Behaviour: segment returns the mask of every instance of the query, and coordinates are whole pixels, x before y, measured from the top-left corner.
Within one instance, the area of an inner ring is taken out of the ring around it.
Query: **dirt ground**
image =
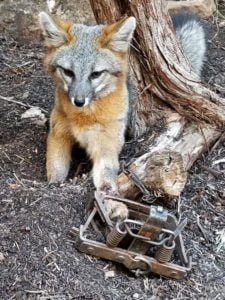
[[[120,265],[82,254],[75,249],[74,241],[69,232],[73,226],[79,227],[84,221],[84,213],[87,202],[87,194],[93,187],[90,178],[81,178],[76,185],[71,180],[62,185],[47,186],[45,174],[45,147],[47,126],[35,124],[31,119],[20,119],[28,107],[8,101],[8,97],[23,104],[41,107],[48,118],[53,101],[54,85],[43,70],[41,60],[44,50],[39,42],[18,42],[6,26],[1,32],[0,55],[1,101],[0,138],[0,237],[0,299],[28,299],[51,300],[84,299],[215,299],[225,299],[225,247],[220,249],[219,244],[220,232],[225,229],[225,161],[225,140],[221,139],[214,148],[200,158],[189,172],[188,182],[181,198],[181,209],[183,217],[188,217],[188,224],[183,234],[187,251],[192,257],[194,264],[187,277],[181,281],[171,280],[152,274],[145,277],[136,277]],[[206,22],[209,30],[209,44],[208,57],[204,72],[204,82],[225,97],[225,25],[218,27],[222,20],[214,19]],[[115,271],[115,277],[106,279],[105,275],[110,269]],[[207,166],[217,171],[216,176],[209,172]],[[198,225],[198,219],[203,230]]]

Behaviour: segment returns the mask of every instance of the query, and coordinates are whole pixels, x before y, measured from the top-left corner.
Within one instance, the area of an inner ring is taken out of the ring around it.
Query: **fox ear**
[[[105,42],[105,46],[115,51],[122,52],[126,52],[128,49],[131,40],[133,36],[133,33],[136,27],[136,19],[133,17],[128,17],[118,22],[108,26],[104,28],[103,35],[104,33],[105,39],[104,37]]]
[[[53,17],[42,11],[39,15],[39,19],[40,25],[42,30],[48,47],[58,47],[65,43],[69,40],[69,36],[68,32],[71,26],[71,23],[63,21],[56,17]]]

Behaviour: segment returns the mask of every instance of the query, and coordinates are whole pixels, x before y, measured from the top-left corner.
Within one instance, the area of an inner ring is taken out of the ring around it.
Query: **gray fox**
[[[42,11],[39,16],[41,26],[47,46],[47,52],[44,63],[45,67],[56,83],[55,103],[50,118],[50,130],[47,141],[47,154],[46,165],[48,182],[52,183],[65,180],[69,172],[72,145],[76,142],[85,149],[93,162],[93,179],[96,189],[108,193],[117,193],[117,175],[119,168],[118,157],[124,143],[124,139],[128,118],[130,95],[128,88],[128,77],[129,73],[128,60],[128,50],[136,25],[135,17],[129,17],[111,25],[103,25],[89,26],[67,22],[55,17],[50,16]],[[176,33],[183,47],[185,54],[196,72],[200,77],[206,46],[204,30],[198,21],[190,15],[184,14],[173,18]],[[124,219],[127,215],[127,208],[122,204],[108,200],[106,205],[110,218],[119,217]]]

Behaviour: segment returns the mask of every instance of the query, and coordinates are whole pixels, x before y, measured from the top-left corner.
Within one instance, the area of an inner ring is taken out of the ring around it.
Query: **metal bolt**
[[[157,211],[161,213],[163,212],[163,207],[161,206],[157,206]]]
[[[152,205],[151,210],[154,214],[156,210],[156,209],[154,205],[153,207]]]

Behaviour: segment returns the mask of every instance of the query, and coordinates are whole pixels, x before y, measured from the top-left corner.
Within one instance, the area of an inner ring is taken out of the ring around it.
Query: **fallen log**
[[[127,170],[136,175],[143,182],[146,187],[155,191],[157,195],[166,199],[170,200],[180,195],[186,183],[187,177],[187,172],[200,155],[205,151],[209,149],[212,144],[221,134],[221,132],[209,126],[203,126],[192,123],[190,124],[185,122],[185,119],[176,113],[170,112],[166,122],[167,129],[157,139],[153,144],[149,145],[148,151],[130,164]],[[121,196],[134,199],[140,196],[141,192],[129,175],[123,172],[118,177],[118,183]]]

